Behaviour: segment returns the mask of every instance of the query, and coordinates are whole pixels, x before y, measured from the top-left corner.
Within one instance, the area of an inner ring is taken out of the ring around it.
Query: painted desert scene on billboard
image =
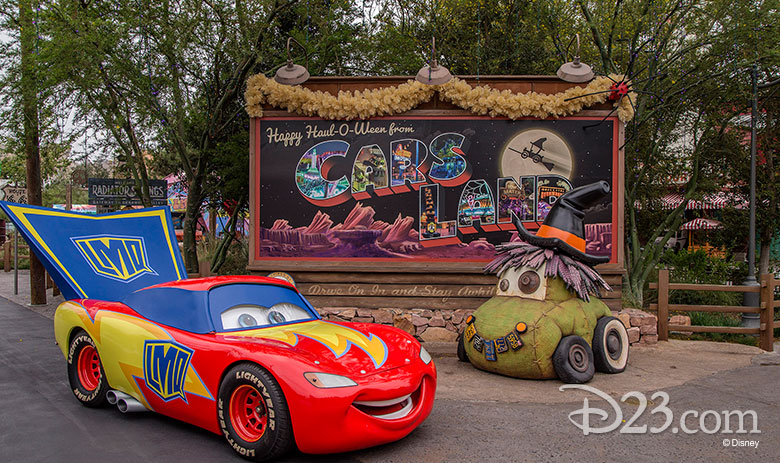
[[[570,118],[555,120],[509,120],[482,118],[388,118],[347,122],[285,117],[260,119],[255,167],[256,259],[461,260],[486,261],[494,257],[495,245],[516,237],[513,214],[530,230],[538,228],[557,199],[571,188],[601,180],[613,184],[617,157],[617,123],[614,119]],[[614,193],[588,211],[584,230],[589,254],[612,256],[613,201]]]

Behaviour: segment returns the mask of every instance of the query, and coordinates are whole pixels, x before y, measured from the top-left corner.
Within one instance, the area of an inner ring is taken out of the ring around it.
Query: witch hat
[[[584,230],[584,209],[594,204],[610,192],[610,185],[604,180],[570,190],[560,197],[553,205],[540,228],[535,235],[530,233],[520,221],[516,214],[512,213],[514,224],[521,238],[525,241],[536,246],[547,248],[555,248],[575,258],[592,265],[608,262],[611,256],[599,256],[587,254]]]

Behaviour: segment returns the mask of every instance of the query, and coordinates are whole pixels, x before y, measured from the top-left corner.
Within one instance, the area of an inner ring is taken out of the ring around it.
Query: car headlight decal
[[[420,353],[419,355],[421,360],[426,364],[429,364],[432,360],[431,356],[424,347],[421,346]]]
[[[305,372],[304,377],[314,386],[320,388],[333,388],[357,386],[357,383],[348,377],[332,374],[317,372]]]

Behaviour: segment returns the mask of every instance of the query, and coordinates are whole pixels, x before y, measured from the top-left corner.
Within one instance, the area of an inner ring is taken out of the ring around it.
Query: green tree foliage
[[[686,0],[578,1],[577,5],[597,50],[602,69],[628,74],[638,95],[635,118],[626,128],[626,265],[628,272],[623,294],[638,304],[642,304],[644,287],[662,255],[663,246],[681,225],[688,199],[700,199],[704,194],[720,190],[726,182],[725,174],[732,159],[741,152],[739,139],[731,130],[745,108],[746,70],[750,63],[743,51],[751,47],[751,26],[769,19],[766,12],[756,11],[755,4],[734,6],[733,2]],[[671,179],[680,177],[686,180],[681,192],[685,200],[672,210],[662,208],[660,198],[672,190]]]
[[[96,115],[126,161],[125,167],[136,180],[143,197],[147,197],[149,164],[158,169],[176,161],[176,170],[183,174],[188,183],[188,200],[184,224],[184,261],[191,272],[198,269],[194,230],[205,198],[233,201],[241,205],[245,204],[247,148],[237,144],[246,138],[248,119],[243,109],[242,96],[246,78],[256,72],[272,72],[287,59],[284,46],[287,36],[295,36],[305,47],[304,57],[314,73],[340,73],[352,60],[348,39],[358,34],[361,25],[352,17],[358,14],[350,2],[279,0],[255,2],[168,0],[157,2],[146,0],[119,0],[115,2],[50,2],[51,66],[59,70],[58,81],[76,95],[83,109]],[[242,188],[231,187],[230,180],[243,180]],[[235,165],[245,168],[243,175],[235,175]],[[296,59],[303,52],[294,48]]]
[[[555,72],[559,64],[555,56],[555,48],[549,39],[550,31],[544,23],[544,2],[480,0],[383,0],[375,3],[377,12],[367,38],[362,42],[367,57],[364,71],[369,74],[386,75],[414,75],[431,56],[431,38],[436,37],[437,59],[455,74],[464,75],[513,74],[518,75],[549,74]]]

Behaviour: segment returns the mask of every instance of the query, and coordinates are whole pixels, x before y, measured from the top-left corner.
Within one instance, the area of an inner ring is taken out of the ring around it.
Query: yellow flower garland
[[[534,92],[519,94],[506,90],[502,91],[485,86],[473,87],[463,80],[455,78],[443,85],[431,86],[412,80],[397,86],[351,92],[340,91],[337,96],[319,91],[313,91],[303,87],[282,85],[259,74],[248,79],[246,93],[247,111],[250,117],[263,117],[262,105],[266,103],[299,115],[316,116],[329,120],[367,119],[372,117],[394,115],[408,111],[431,99],[437,90],[441,99],[476,114],[515,119],[524,117],[553,118],[571,115],[593,105],[606,102],[613,81],[606,77],[598,77],[583,87],[574,87],[555,94],[542,94]],[[621,121],[628,122],[633,118],[634,112],[629,99],[635,99],[635,94],[631,93],[620,100],[615,112]],[[611,76],[615,80],[620,80],[620,76]],[[574,100],[564,101],[578,96]]]

